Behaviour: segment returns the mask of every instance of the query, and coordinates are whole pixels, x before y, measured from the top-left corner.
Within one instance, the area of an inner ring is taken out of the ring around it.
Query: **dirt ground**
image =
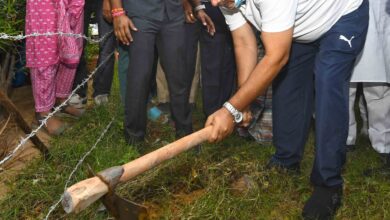
[[[0,167],[0,199],[4,197],[9,189],[6,183],[11,183],[20,170],[27,166],[29,161],[33,158],[41,156],[40,152],[36,148],[35,149],[30,141],[24,145],[23,149],[18,152],[15,157]],[[8,116],[0,122],[0,130],[5,127],[4,131],[0,135],[0,160],[16,147],[20,139],[25,136],[22,130],[16,124],[11,115],[10,120],[6,124]],[[24,86],[19,88],[14,89],[10,97],[28,124],[32,123],[34,115],[34,104],[32,94],[31,86]],[[39,131],[38,136],[44,143],[48,144],[50,138],[45,132]]]

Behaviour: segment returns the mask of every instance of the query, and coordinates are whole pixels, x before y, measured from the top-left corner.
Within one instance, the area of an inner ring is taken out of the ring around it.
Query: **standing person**
[[[186,29],[187,41],[187,71],[193,75],[195,71],[197,51],[198,51],[198,42],[200,46],[201,77],[203,110],[206,118],[221,107],[225,101],[229,99],[233,91],[235,84],[235,62],[232,38],[224,17],[219,8],[212,7],[211,2],[207,0],[203,0],[193,9],[185,6],[185,10],[187,19]],[[206,20],[212,20],[215,31],[211,32],[207,25]]]
[[[105,37],[99,44],[99,55],[97,65],[98,66],[105,61],[104,65],[99,68],[95,74],[93,80],[93,90],[94,88],[93,96],[95,104],[99,105],[107,103],[111,88],[114,72],[115,57],[111,54],[115,51],[116,45],[116,39],[113,33],[110,0],[104,0],[96,2],[91,0],[86,0],[85,11],[86,13],[84,25],[84,34],[88,36],[89,26],[92,20],[91,17],[92,13],[95,13],[98,25],[99,34],[99,38]],[[73,88],[77,87],[84,79],[88,77],[88,72],[85,54],[85,47],[88,42],[84,41],[84,48],[82,57],[78,67],[76,77],[73,86]],[[77,94],[72,98],[71,102],[74,106],[81,107],[86,102],[87,92],[87,83],[77,91]],[[111,55],[111,58],[107,57]]]
[[[88,77],[88,73],[86,55],[86,46],[88,42],[85,38],[83,41],[83,49],[79,64],[76,72],[75,77],[72,88],[74,90],[84,79]],[[83,32],[85,36],[89,36],[89,25],[93,22],[91,17],[93,13],[97,12],[97,4],[94,4],[94,0],[85,0],[84,7],[84,13]],[[87,91],[88,85],[84,84],[70,99],[69,104],[77,108],[83,108],[87,101]]]
[[[370,18],[366,44],[361,54],[358,58],[351,78],[350,95],[350,118],[349,137],[346,145],[354,145],[356,140],[356,124],[354,110],[354,104],[356,93],[358,83],[362,83],[363,93],[367,105],[368,125],[368,134],[372,147],[383,156],[385,162],[383,167],[376,168],[367,170],[366,174],[381,174],[390,175],[390,36],[390,11],[386,11],[390,6],[390,0],[369,0],[370,8]]]
[[[201,76],[203,111],[206,117],[212,114],[222,106],[224,102],[228,100],[232,94],[235,84],[236,67],[233,46],[232,37],[223,15],[219,8],[214,7],[213,8],[209,0],[202,0],[200,5],[199,5],[194,8],[195,14],[199,21],[192,25],[188,25],[187,37],[189,49],[187,50],[188,70],[194,73],[197,48],[198,42],[200,42]],[[211,36],[202,21],[204,16],[209,16],[213,22],[215,27],[215,32]]]
[[[185,73],[185,40],[184,15],[181,0],[145,0],[141,1],[135,0],[124,0],[122,5],[122,0],[111,0],[113,16],[114,32],[121,43],[129,46],[129,66],[126,86],[125,109],[125,121],[124,128],[125,138],[128,143],[131,143],[143,141],[146,133],[146,106],[152,81],[152,68],[154,60],[155,44],[157,46],[162,66],[165,71],[169,87],[172,116],[175,123],[176,133],[176,138],[181,137],[192,132],[192,120],[188,100],[190,86],[192,78]]]
[[[341,203],[343,184],[341,172],[345,158],[345,146],[348,130],[348,88],[352,70],[357,56],[363,47],[368,25],[368,0],[246,0],[246,4],[235,9],[235,0],[212,0],[213,4],[225,7],[224,14],[233,36],[238,70],[239,89],[235,94],[223,107],[208,118],[205,126],[213,126],[210,142],[219,141],[231,133],[235,123],[240,123],[245,116],[241,111],[245,110],[249,104],[273,82],[273,133],[276,150],[267,167],[276,167],[298,171],[303,154],[303,150],[308,134],[314,104],[316,111],[316,147],[314,164],[311,175],[314,191],[304,206],[302,214],[305,219],[328,219],[334,216]],[[265,57],[257,64],[256,59],[256,40],[248,21],[260,31],[265,50]]]
[[[186,73],[193,76],[191,87],[189,102],[192,110],[195,108],[196,102],[196,94],[198,90],[201,72],[206,73],[205,69],[208,67],[214,67],[215,71],[211,74],[214,78],[210,76],[210,71],[206,74],[202,75],[202,84],[203,94],[208,93],[206,98],[203,95],[203,109],[208,111],[211,107],[209,103],[216,106],[215,109],[218,109],[222,104],[218,106],[218,100],[222,93],[223,96],[224,87],[233,88],[233,82],[229,83],[223,83],[222,72],[217,70],[222,66],[221,60],[226,60],[224,49],[221,56],[211,56],[218,59],[209,59],[202,65],[200,65],[200,57],[208,53],[199,53],[198,48],[202,33],[209,38],[215,39],[215,44],[209,44],[208,47],[201,43],[201,48],[206,47],[205,51],[216,51],[220,53],[221,49],[226,45],[222,42],[218,41],[220,34],[213,32],[209,32],[208,27],[203,25],[207,18],[212,24],[212,29],[215,30],[215,25],[212,18],[209,17],[205,11],[205,5],[203,5],[195,11],[188,0],[183,0],[183,6],[185,15],[186,51]],[[169,105],[169,94],[164,72],[159,64],[157,71],[157,92],[159,104],[158,107],[163,111],[168,112],[166,106]],[[213,93],[209,93],[209,84],[214,84],[215,90]],[[225,74],[226,81],[235,76],[232,74]],[[209,3],[209,7],[213,10],[220,10],[212,7]],[[234,69],[228,69],[228,72],[234,71]],[[220,16],[225,20],[221,12]],[[232,93],[231,88],[228,96]],[[208,81],[205,85],[204,81]],[[215,102],[208,101],[210,99]],[[225,27],[227,24],[223,23]]]
[[[26,43],[26,66],[30,68],[31,79],[35,104],[36,118],[38,122],[50,113],[55,103],[62,103],[70,95],[73,81],[82,50],[82,38],[54,35],[52,36],[40,36],[27,38]],[[26,11],[26,34],[53,32],[58,32],[82,34],[83,12],[84,0],[57,1],[51,0],[28,0]],[[65,125],[62,121],[52,116],[47,122],[45,127],[49,134],[58,135],[64,131]],[[76,116],[80,116],[83,111],[68,105],[63,108],[63,112]]]
[[[99,57],[97,63],[99,65],[106,61],[100,68],[96,73],[93,80],[93,90],[94,88],[93,96],[95,104],[99,105],[108,103],[108,99],[111,89],[114,72],[115,57],[113,54],[117,45],[115,36],[113,33],[113,28],[112,21],[110,0],[104,0],[102,1],[98,1],[98,9],[96,15],[98,20],[99,38],[106,36],[108,37],[99,43]]]

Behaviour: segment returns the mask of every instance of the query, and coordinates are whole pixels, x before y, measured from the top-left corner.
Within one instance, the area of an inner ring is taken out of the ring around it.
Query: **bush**
[[[0,33],[5,33],[11,35],[20,34],[24,32],[25,16],[25,12],[26,6],[25,8],[26,0],[0,0]],[[2,50],[4,52],[9,50],[13,43],[12,41],[0,39],[0,54]]]

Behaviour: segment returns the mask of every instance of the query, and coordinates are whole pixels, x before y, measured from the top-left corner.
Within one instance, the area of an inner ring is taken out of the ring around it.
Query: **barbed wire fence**
[[[81,34],[70,33],[58,32],[50,32],[40,33],[36,32],[31,34],[23,35],[24,34],[14,35],[9,35],[5,33],[0,33],[0,39],[7,40],[17,41],[25,39],[31,37],[51,36],[62,36],[69,37],[82,38],[86,40],[90,43],[95,43],[93,44],[99,43],[103,41],[114,32],[111,32],[113,31],[106,33],[104,36],[98,39],[94,39],[88,36]]]
[[[64,192],[65,192],[68,187],[68,186],[71,181],[73,176],[78,169],[83,163],[87,156],[96,148],[98,144],[103,138],[111,126],[115,119],[115,116],[108,124],[102,132],[99,137],[94,144],[90,149],[90,150],[85,153],[78,162],[70,174],[66,182],[65,181]],[[61,194],[60,199],[51,206],[45,218],[43,219],[48,220],[53,211],[55,211],[55,210],[61,202],[63,198],[64,194]]]
[[[30,133],[20,140],[18,145],[14,148],[12,152],[10,153],[0,161],[0,166],[1,166],[15,156],[17,152],[19,152],[28,141],[31,137],[35,136],[40,129],[47,124],[47,121],[63,108],[69,101],[76,92],[87,83],[106,62],[108,62],[115,52],[113,52],[105,58],[89,75],[88,77],[84,79],[81,83],[77,85],[66,100],[59,105],[50,113],[42,120],[40,122],[39,126]],[[95,43],[93,44],[99,43],[105,40],[109,36],[114,33],[112,31],[107,33],[102,37],[95,40],[90,37],[80,34],[57,32],[34,33],[27,35],[9,35],[5,33],[0,33],[0,39],[7,40],[17,41],[25,39],[29,37],[48,36],[66,36],[85,39],[89,43]],[[0,167],[0,172],[4,169]]]
[[[40,122],[39,126],[30,133],[20,140],[18,145],[13,149],[13,151],[0,161],[0,171],[4,170],[1,166],[14,157],[18,152],[22,150],[24,145],[28,142],[31,137],[35,136],[40,129],[47,124],[47,121],[63,108],[69,101],[76,92],[88,82],[99,70],[103,66],[111,59],[115,52],[111,52],[104,60],[102,60],[99,64],[94,70],[90,72],[89,76],[76,86],[67,99],[58,106],[42,120]],[[26,35],[9,35],[5,33],[0,33],[0,40],[20,41],[30,37],[49,36],[65,36],[70,37],[81,38],[85,39],[89,43],[96,44],[102,42],[112,34],[113,34],[113,31],[107,33],[102,37],[98,39],[94,39],[90,37],[80,34],[57,32],[35,33],[30,34]],[[104,137],[112,125],[115,120],[114,116],[101,133],[98,138],[88,151],[82,156],[73,169],[70,174],[65,183],[64,188],[64,192],[68,186],[71,182],[74,175],[87,158],[98,145]],[[47,220],[50,216],[55,210],[61,202],[63,198],[63,193],[60,197],[52,206],[50,206],[49,210],[44,219]]]

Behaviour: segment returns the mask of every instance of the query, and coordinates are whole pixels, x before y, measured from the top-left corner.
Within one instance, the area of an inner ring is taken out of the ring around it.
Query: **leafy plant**
[[[14,35],[22,33],[24,29],[25,12],[25,8],[26,0],[0,0],[0,33],[4,33],[10,35]],[[0,39],[0,53],[1,51],[5,52],[12,46],[13,42],[9,40]]]

